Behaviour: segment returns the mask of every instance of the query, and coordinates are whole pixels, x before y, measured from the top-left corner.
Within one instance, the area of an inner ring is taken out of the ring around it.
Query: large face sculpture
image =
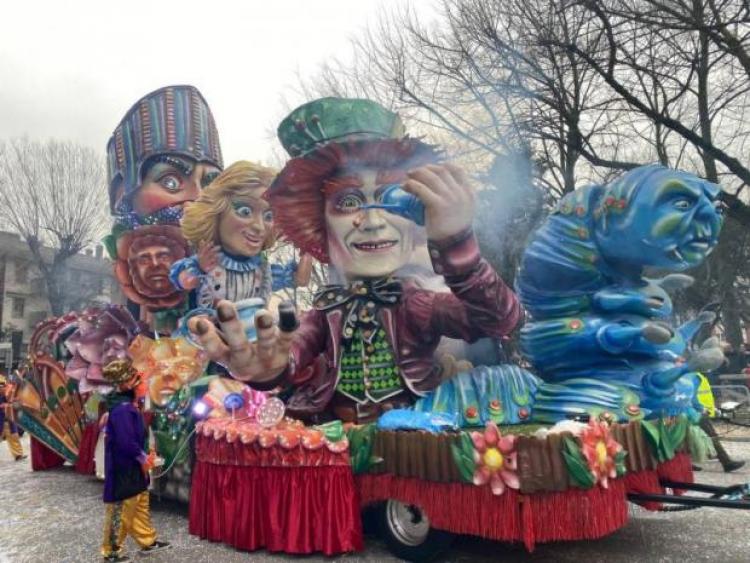
[[[266,188],[260,187],[252,190],[250,194],[234,197],[230,200],[228,209],[222,212],[218,220],[218,229],[219,243],[226,252],[237,256],[250,257],[259,254],[267,244],[268,239],[273,236],[273,215],[268,203],[261,198]]]
[[[722,221],[722,205],[718,198],[720,190],[717,185],[682,172],[660,168],[631,178],[627,175],[603,196],[603,221],[597,225],[597,235],[603,256],[610,260],[627,264],[637,264],[667,269],[673,271],[680,271],[699,265],[717,244]]]
[[[197,199],[202,188],[208,185],[220,172],[216,166],[206,163],[197,163],[186,156],[167,155],[156,156],[146,165],[141,185],[132,197],[131,207],[134,212],[142,217],[146,217],[168,208],[181,209],[184,204]]]
[[[157,224],[178,224],[182,205],[197,198],[201,188],[209,183],[222,165],[221,151],[215,122],[206,101],[197,89],[189,85],[173,85],[158,89],[141,98],[129,109],[115,129],[107,145],[110,203],[110,209],[120,225],[129,228]]]
[[[325,198],[325,216],[329,256],[334,267],[349,280],[363,278],[373,278],[389,276],[409,261],[414,247],[414,235],[417,226],[408,219],[389,213],[381,209],[363,209],[363,206],[377,203],[387,185],[405,180],[405,174],[400,171],[379,171],[367,168],[345,170],[324,184]]]

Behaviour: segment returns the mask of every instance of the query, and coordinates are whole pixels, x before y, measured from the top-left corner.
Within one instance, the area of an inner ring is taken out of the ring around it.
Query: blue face
[[[717,244],[722,221],[722,205],[718,199],[720,191],[718,186],[687,173],[665,169],[659,169],[639,179],[636,184],[623,188],[623,184],[615,185],[615,189],[604,191],[605,218],[597,225],[597,236],[603,256],[624,264],[642,267],[648,266],[662,268],[672,271],[680,271],[696,266],[701,263]],[[629,197],[627,191],[635,194]]]

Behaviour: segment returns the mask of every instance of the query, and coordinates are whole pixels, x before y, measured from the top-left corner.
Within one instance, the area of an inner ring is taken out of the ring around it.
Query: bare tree
[[[748,227],[750,223],[747,188],[750,178],[746,156],[750,137],[750,10],[747,0],[443,0],[438,22],[427,24],[407,10],[386,14],[366,33],[353,40],[353,63],[330,62],[315,79],[306,83],[307,94],[354,95],[374,98],[404,114],[418,132],[449,146],[449,150],[495,184],[496,190],[487,193],[483,212],[502,216],[514,194],[504,175],[491,173],[498,164],[508,167],[511,155],[531,155],[534,185],[543,191],[547,205],[586,182],[603,181],[624,170],[653,161],[691,171],[723,185],[729,214],[718,250],[696,274],[699,282],[681,301],[691,311],[712,299],[725,303],[724,328],[731,341],[740,337],[740,319],[750,326],[748,284],[741,281],[750,279]],[[486,236],[488,252],[502,246],[502,231]],[[502,220],[501,230],[517,223]]]
[[[67,281],[66,271],[69,260],[104,234],[104,230],[107,225],[104,159],[94,151],[71,142],[51,140],[43,143],[24,139],[12,139],[0,142],[0,219],[9,228],[19,233],[27,243],[35,265],[43,278],[53,315],[62,315],[80,288],[73,287]]]

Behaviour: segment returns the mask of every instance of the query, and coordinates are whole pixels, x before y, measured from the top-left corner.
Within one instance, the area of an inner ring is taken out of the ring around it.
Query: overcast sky
[[[297,84],[297,73],[310,74],[328,57],[345,55],[348,50],[348,38],[361,32],[381,11],[404,5],[408,0],[164,0],[87,0],[57,1],[21,0],[3,2],[0,35],[0,137],[21,136],[71,139],[103,151],[110,134],[127,109],[141,96],[163,85],[187,83],[197,86],[207,99],[217,121],[226,163],[241,159],[267,160],[272,154],[269,131],[283,113],[281,99]],[[432,0],[411,0],[420,12],[431,14]]]

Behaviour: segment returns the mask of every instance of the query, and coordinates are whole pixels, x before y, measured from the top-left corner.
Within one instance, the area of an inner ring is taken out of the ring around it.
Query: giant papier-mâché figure
[[[235,303],[253,299],[263,306],[274,291],[306,284],[311,264],[310,257],[303,258],[301,269],[295,260],[283,265],[270,262],[266,253],[276,242],[276,231],[270,205],[263,197],[277,174],[273,169],[247,161],[239,161],[228,167],[203,191],[198,199],[187,206],[181,224],[182,233],[196,251],[195,255],[176,262],[172,267],[170,276],[174,285],[181,290],[197,289],[197,305],[202,308],[212,308],[219,300],[226,299]]]
[[[439,153],[421,141],[405,136],[399,116],[368,100],[324,98],[299,107],[281,123],[278,131],[281,142],[292,157],[270,188],[268,196],[278,228],[295,246],[332,266],[346,283],[322,288],[296,332],[281,332],[266,311],[255,316],[259,340],[250,344],[232,306],[226,301],[217,306],[222,335],[205,319],[195,319],[190,325],[212,358],[224,364],[235,377],[261,389],[289,385],[297,392],[289,403],[297,414],[326,415],[353,422],[371,421],[388,409],[408,405],[440,384],[440,372],[432,357],[442,335],[472,341],[484,336],[501,337],[514,329],[522,313],[516,297],[479,253],[472,227],[475,200],[464,172],[449,164],[439,164]],[[392,276],[410,259],[414,246],[415,222],[424,223],[434,270],[444,277],[451,292],[438,294]],[[320,369],[310,369],[322,354]]]
[[[200,191],[218,175],[223,164],[217,131],[210,109],[199,91],[191,86],[167,86],[145,96],[132,106],[115,130],[107,146],[108,160],[110,210],[116,220],[113,230],[106,242],[109,252],[116,261],[115,273],[128,299],[146,309],[149,313],[162,312],[185,305],[186,294],[173,286],[169,279],[169,270],[172,263],[187,256],[190,250],[179,229],[179,223],[185,204],[198,198]]]
[[[670,325],[672,302],[668,291],[689,285],[693,278],[679,273],[700,264],[716,245],[722,221],[718,186],[687,173],[655,165],[638,167],[609,184],[581,188],[563,198],[547,221],[535,234],[525,252],[517,282],[518,293],[531,318],[522,331],[522,350],[546,383],[536,394],[534,418],[547,423],[579,414],[607,412],[621,420],[649,415],[694,414],[695,381],[691,372],[713,366],[722,358],[718,348],[704,347],[691,353],[690,342],[700,326],[712,316],[705,313],[678,328]],[[658,280],[645,277],[646,269],[668,274]]]

